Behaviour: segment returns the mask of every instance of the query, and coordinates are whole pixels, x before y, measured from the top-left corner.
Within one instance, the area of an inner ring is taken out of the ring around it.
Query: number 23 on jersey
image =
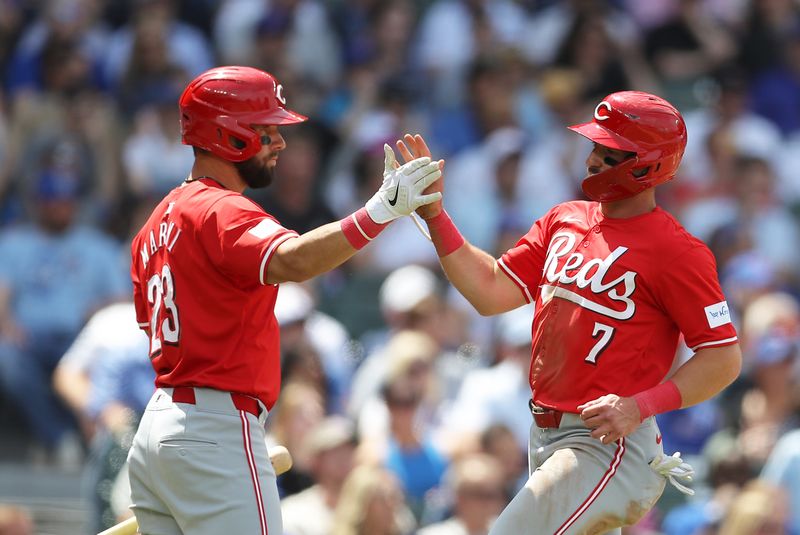
[[[147,296],[152,309],[150,321],[150,359],[160,354],[163,343],[178,345],[180,337],[180,324],[177,305],[174,300],[175,296],[175,289],[173,276],[168,264],[164,264],[160,273],[155,274],[148,280],[147,289]]]

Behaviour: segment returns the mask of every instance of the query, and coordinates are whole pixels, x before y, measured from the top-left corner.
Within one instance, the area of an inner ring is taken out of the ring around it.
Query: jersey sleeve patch
[[[704,308],[709,327],[714,328],[730,323],[731,323],[731,317],[729,308],[726,301],[722,301],[708,306]]]
[[[265,239],[278,233],[286,230],[271,218],[264,218],[255,226],[248,230],[248,233],[259,239]]]

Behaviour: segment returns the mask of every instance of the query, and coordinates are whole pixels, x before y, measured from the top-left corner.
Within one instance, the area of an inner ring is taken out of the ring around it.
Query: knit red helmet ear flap
[[[297,123],[307,120],[307,117],[287,109],[283,86],[270,74],[255,68],[238,66],[225,66],[211,69],[201,74],[186,87],[179,100],[182,143],[204,149],[226,160],[237,162],[246,160],[258,153],[261,147],[260,135],[250,125],[281,125]]]
[[[596,106],[593,121],[567,127],[600,145],[619,150],[635,153],[634,157],[600,173],[587,176],[582,183],[582,189],[590,199],[601,202],[615,201],[634,196],[644,190],[668,181],[675,176],[686,146],[687,136],[685,123],[679,111],[667,101],[655,95],[636,91],[626,91],[610,94]],[[632,171],[646,170],[638,176]]]

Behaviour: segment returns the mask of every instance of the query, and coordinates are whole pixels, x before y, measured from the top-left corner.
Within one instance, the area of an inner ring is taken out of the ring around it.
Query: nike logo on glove
[[[395,206],[397,202],[398,195],[399,189],[399,184],[397,184],[395,188],[394,194],[394,198],[387,198],[388,201],[391,206]]]
[[[660,434],[656,436],[656,444],[660,444],[662,440],[662,436]]]

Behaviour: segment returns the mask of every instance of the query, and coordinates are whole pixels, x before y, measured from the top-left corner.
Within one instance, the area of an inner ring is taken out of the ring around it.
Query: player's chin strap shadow
[[[684,494],[691,496],[695,494],[694,490],[683,485],[679,480],[687,483],[692,481],[695,472],[691,465],[683,461],[680,456],[680,452],[676,452],[671,456],[660,454],[653,459],[649,464],[652,469],[665,478],[677,489]]]
[[[414,222],[420,232],[431,242],[431,237],[420,221],[421,218],[414,212],[408,215]]]

